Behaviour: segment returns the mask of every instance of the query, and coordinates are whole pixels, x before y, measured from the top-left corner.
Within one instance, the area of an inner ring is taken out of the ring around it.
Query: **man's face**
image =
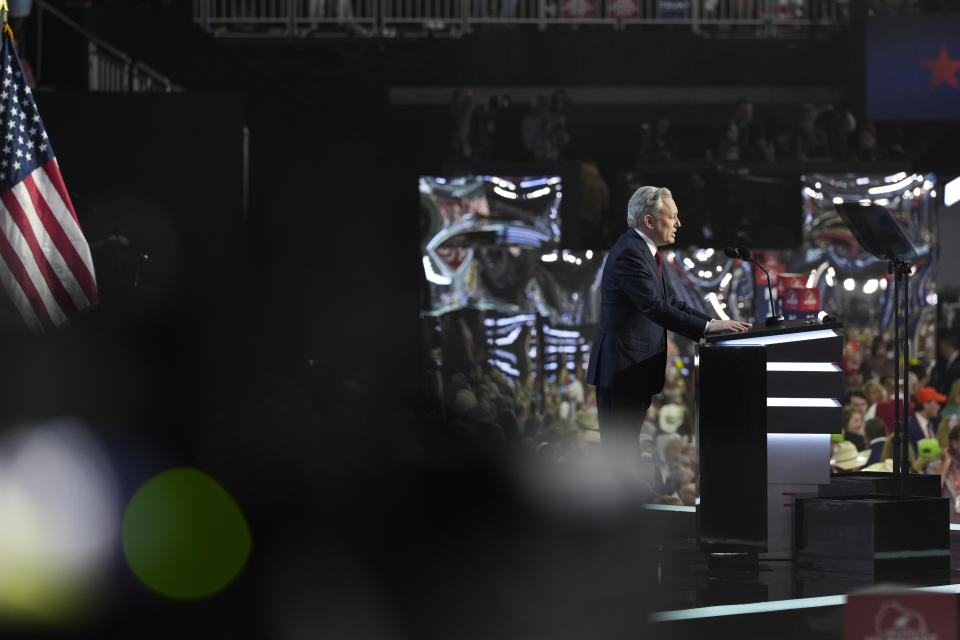
[[[663,246],[673,244],[676,238],[676,231],[681,225],[678,216],[678,209],[673,199],[669,197],[663,197],[659,216],[655,218],[649,214],[643,218],[643,230],[657,246]]]
[[[852,396],[850,400],[850,404],[853,409],[862,415],[866,412],[868,408],[868,404],[866,399],[858,396]]]
[[[940,408],[940,404],[935,400],[929,400],[923,404],[923,413],[924,417],[928,418],[932,418],[937,416],[939,412]]]

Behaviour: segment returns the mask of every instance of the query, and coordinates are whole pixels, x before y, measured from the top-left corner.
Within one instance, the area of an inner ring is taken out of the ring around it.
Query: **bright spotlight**
[[[960,176],[948,182],[944,186],[944,206],[951,206],[960,200]]]

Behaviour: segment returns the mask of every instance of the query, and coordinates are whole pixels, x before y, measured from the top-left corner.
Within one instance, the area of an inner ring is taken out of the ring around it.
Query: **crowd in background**
[[[519,456],[523,464],[544,464],[566,467],[602,464],[595,389],[584,382],[584,360],[571,362],[571,367],[539,380],[537,376],[513,377],[486,362],[482,346],[474,345],[472,364],[446,376],[443,391],[446,427],[442,429],[442,445],[446,453],[470,451],[485,454]],[[690,353],[681,352],[682,346],[669,339],[670,364],[663,393],[655,397],[640,432],[640,464],[643,498],[651,502],[693,506],[697,495],[696,482],[698,470],[692,404],[693,388],[688,368],[684,375],[684,362],[691,363]],[[686,344],[691,353],[694,345]],[[590,351],[582,351],[584,359]]]
[[[907,374],[906,415],[900,417],[907,425],[909,466],[914,473],[939,474],[944,497],[951,497],[951,522],[960,522],[960,357],[960,338],[953,330],[941,329],[937,335],[936,356],[931,363],[920,359],[911,359]],[[842,473],[861,471],[893,471],[895,410],[894,394],[896,385],[891,354],[893,346],[881,336],[875,336],[869,344],[853,342],[847,344],[844,363],[846,392],[841,424],[843,432],[836,435],[831,445],[831,467],[835,472]]]
[[[536,464],[574,466],[602,462],[594,387],[584,383],[582,361],[542,381],[530,374],[523,380],[510,376],[484,361],[483,350],[478,348],[472,366],[450,375],[445,386],[446,437],[460,448],[516,455]],[[894,346],[889,336],[873,331],[860,331],[849,334],[842,363],[845,391],[841,425],[831,444],[831,467],[834,472],[892,471],[892,434],[894,423]],[[687,366],[694,347],[686,341],[670,341],[668,348],[668,367],[664,392],[655,397],[640,432],[640,466],[646,499],[655,503],[693,506],[697,496],[698,461],[692,371]],[[937,334],[936,356],[930,361],[911,357],[907,393],[911,464],[915,472],[940,474],[946,495],[960,497],[960,361],[957,334],[943,328]],[[960,510],[954,499],[954,521],[960,521]]]
[[[716,161],[751,163],[836,161],[879,162],[902,158],[906,153],[900,141],[897,127],[891,127],[883,140],[875,125],[840,106],[803,102],[786,111],[765,114],[749,100],[743,99],[733,105],[727,118],[710,134],[704,134],[702,121],[677,127],[669,114],[663,114],[641,125],[638,139],[633,140],[636,166],[691,161]],[[570,120],[572,101],[563,89],[557,89],[550,96],[540,95],[529,106],[515,105],[508,95],[497,95],[478,103],[469,87],[454,91],[451,108],[452,130],[452,154],[455,158],[487,160],[509,157],[515,160],[573,160],[591,155],[588,140],[571,146]],[[607,167],[612,172],[629,170],[635,167]]]

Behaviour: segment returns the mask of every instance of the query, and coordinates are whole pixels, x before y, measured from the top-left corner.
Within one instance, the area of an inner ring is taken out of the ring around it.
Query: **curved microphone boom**
[[[751,263],[761,270],[767,277],[767,284],[769,297],[770,315],[764,323],[768,326],[772,326],[780,324],[784,321],[783,317],[776,314],[774,307],[774,299],[772,291],[771,280],[768,272],[760,263],[754,260],[748,248],[744,247],[723,247],[723,253],[728,257],[742,260]]]

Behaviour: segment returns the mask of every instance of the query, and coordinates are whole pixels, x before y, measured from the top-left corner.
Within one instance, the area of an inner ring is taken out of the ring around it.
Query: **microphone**
[[[784,320],[783,316],[776,315],[774,307],[774,299],[772,291],[771,280],[768,272],[760,263],[754,260],[748,248],[742,246],[737,248],[729,247],[723,247],[723,253],[728,257],[742,260],[751,263],[761,270],[767,277],[770,311],[770,315],[765,322],[766,326],[773,326],[781,324]]]

